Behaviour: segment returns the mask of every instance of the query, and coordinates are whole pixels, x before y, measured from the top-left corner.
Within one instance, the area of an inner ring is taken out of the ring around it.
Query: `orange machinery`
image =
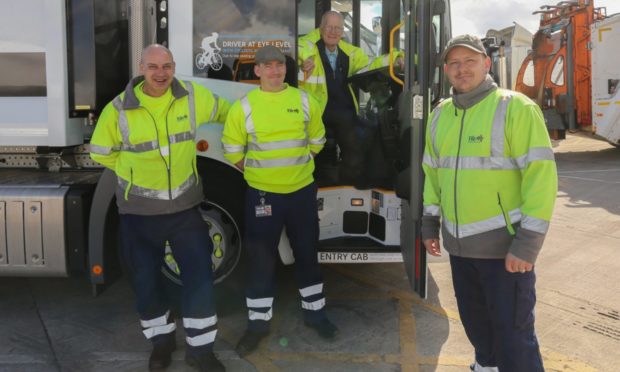
[[[533,38],[532,50],[521,66],[517,79],[516,90],[525,94],[537,102],[543,110],[552,139],[563,139],[567,130],[575,130],[579,128],[589,128],[592,124],[591,95],[591,78],[590,27],[593,23],[606,17],[605,8],[595,8],[592,0],[561,1],[556,5],[545,5],[532,14],[540,14],[540,26]]]

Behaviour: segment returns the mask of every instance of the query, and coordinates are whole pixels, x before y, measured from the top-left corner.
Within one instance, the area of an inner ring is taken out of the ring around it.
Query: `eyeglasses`
[[[329,32],[336,33],[342,33],[344,30],[344,28],[340,26],[325,26],[324,29]]]

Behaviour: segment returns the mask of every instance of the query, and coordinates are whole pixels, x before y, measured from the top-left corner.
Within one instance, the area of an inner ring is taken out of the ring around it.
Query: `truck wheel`
[[[230,168],[226,166],[222,169],[216,164],[205,165],[199,162],[198,168],[203,179],[205,198],[198,208],[209,229],[209,235],[213,244],[212,260],[214,282],[219,283],[231,274],[239,262],[242,249],[242,232],[241,220],[243,213],[244,187],[243,179],[237,173],[230,177],[223,176],[223,172],[230,172]],[[172,254],[172,250],[167,244],[165,259],[161,269],[166,281],[176,286],[181,286],[180,271]]]

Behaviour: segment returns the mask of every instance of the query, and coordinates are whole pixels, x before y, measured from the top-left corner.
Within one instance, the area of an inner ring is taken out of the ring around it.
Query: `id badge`
[[[255,208],[255,213],[256,217],[267,217],[272,215],[272,209],[270,204],[265,204],[265,194],[267,194],[263,191],[259,191],[260,199],[260,205],[256,205]]]
[[[266,204],[263,204],[255,206],[255,213],[256,217],[267,217],[272,215],[272,210],[271,205]]]

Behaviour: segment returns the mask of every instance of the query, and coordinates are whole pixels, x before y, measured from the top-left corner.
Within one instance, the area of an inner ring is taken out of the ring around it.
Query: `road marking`
[[[442,308],[442,307],[429,304],[411,291],[405,291],[397,288],[384,279],[376,276],[371,276],[362,272],[356,271],[344,265],[330,267],[330,268],[343,275],[359,281],[369,286],[385,290],[403,303],[410,302],[410,306],[416,304],[452,320],[460,320],[458,313]],[[586,363],[579,360],[548,349],[541,348],[541,353],[544,360],[545,368],[552,370],[593,372],[597,370]],[[470,362],[457,358],[440,356],[432,357],[434,356],[417,357],[415,343],[416,345],[415,330],[415,318],[409,324],[405,323],[407,327],[413,327],[413,335],[410,335],[412,342],[403,344],[402,335],[403,330],[401,328],[401,351],[404,346],[409,349],[413,347],[413,352],[408,351],[408,354],[416,355],[416,369],[409,369],[409,366],[403,365],[403,370],[410,371],[418,371],[418,365],[433,365],[433,359],[437,360],[436,365],[447,365],[468,366]],[[401,304],[401,322],[403,321],[402,306],[407,306]],[[414,318],[412,310],[409,317]],[[402,364],[403,359],[397,359],[395,362],[401,361]]]
[[[419,372],[419,367],[417,359],[416,342],[417,342],[416,333],[416,320],[413,314],[413,304],[409,301],[399,301],[399,328],[400,342],[401,358],[400,362],[402,366],[401,370],[404,372]]]
[[[611,172],[620,171],[620,168],[609,168],[611,169],[607,169],[589,170],[583,170],[563,171],[558,171],[558,174],[577,173],[581,173],[600,172],[608,172],[613,171]]]
[[[567,371],[590,372],[596,372],[598,369],[591,367],[591,366],[576,359],[556,352],[549,349],[543,348],[541,346],[541,353],[543,357],[544,365],[547,370]]]
[[[558,178],[563,178],[581,180],[588,181],[605,183],[612,184],[620,184],[620,181],[609,181],[598,179],[582,177],[570,176],[565,176],[559,175]]]
[[[393,286],[388,282],[381,280],[376,277],[371,277],[364,274],[350,265],[337,265],[329,268],[343,275],[359,281],[372,287],[383,289],[387,289],[388,294],[399,300],[403,300],[410,301],[423,307],[428,310],[444,316],[449,319],[461,321],[458,313],[429,303],[420,298],[418,295],[409,290],[402,290]]]

